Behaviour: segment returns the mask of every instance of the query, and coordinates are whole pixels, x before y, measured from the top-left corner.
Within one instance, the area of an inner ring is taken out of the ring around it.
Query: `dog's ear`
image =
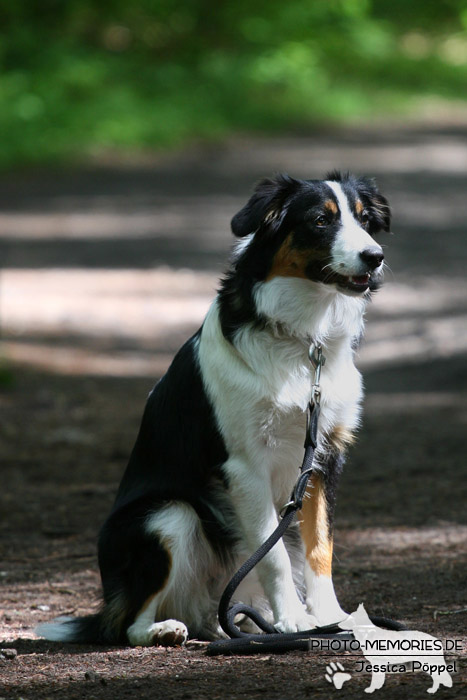
[[[376,233],[382,230],[387,232],[390,231],[391,219],[391,213],[388,201],[379,191],[377,186],[374,180],[367,179],[362,178],[359,183],[362,189],[362,193],[367,207],[370,219],[370,233]]]
[[[247,203],[233,218],[231,222],[232,231],[236,237],[243,237],[263,227],[267,227],[276,231],[280,226],[286,213],[291,196],[300,188],[300,182],[282,173],[274,178],[265,178],[258,183],[253,194]]]
[[[386,232],[390,231],[391,219],[391,213],[388,201],[377,189],[371,200],[371,211],[370,220],[373,218],[378,229]]]

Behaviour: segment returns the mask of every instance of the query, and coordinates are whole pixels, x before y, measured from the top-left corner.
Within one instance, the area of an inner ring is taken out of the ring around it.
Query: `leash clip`
[[[303,498],[304,498],[309,477],[313,470],[313,466],[309,466],[308,468],[301,470],[299,477],[295,485],[289,501],[283,505],[279,511],[279,515],[282,519],[290,506],[297,510],[301,510],[303,503]]]
[[[311,343],[308,353],[309,359],[314,370],[314,377],[312,386],[311,399],[314,404],[319,405],[321,396],[320,380],[321,374],[321,368],[325,365],[326,359],[322,351],[322,345],[320,344]]]
[[[291,506],[295,505],[295,501],[294,500],[290,500],[286,503],[285,503],[279,511],[279,515],[282,519],[283,518],[287,509]]]

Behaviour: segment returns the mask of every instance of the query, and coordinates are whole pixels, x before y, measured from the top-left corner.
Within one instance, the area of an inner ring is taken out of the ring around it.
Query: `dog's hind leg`
[[[147,602],[140,611],[132,625],[127,630],[127,638],[132,646],[150,646],[154,645],[169,646],[177,646],[182,644],[188,639],[188,629],[184,623],[170,618],[160,622],[154,622],[158,610],[161,593],[155,593]]]
[[[202,630],[215,627],[215,612],[209,591],[209,581],[217,577],[219,566],[205,535],[201,521],[193,507],[184,502],[171,501],[165,505],[156,505],[153,500],[143,499],[133,502],[113,513],[102,529],[99,544],[99,556],[105,603],[102,613],[102,640],[111,643],[128,641],[133,645],[144,646],[159,644],[167,646],[181,644],[188,638],[188,629],[191,635],[199,635]]]
[[[214,638],[220,635],[217,632],[216,609],[211,592],[212,581],[222,575],[221,568],[206,536],[201,520],[194,508],[186,502],[174,501],[146,517],[145,532],[159,541],[168,552],[170,560],[170,571],[163,588],[147,602],[128,631],[130,641],[144,629],[147,636],[155,635],[156,643],[167,644],[167,640],[174,639],[176,644],[186,641],[189,629],[190,636]]]

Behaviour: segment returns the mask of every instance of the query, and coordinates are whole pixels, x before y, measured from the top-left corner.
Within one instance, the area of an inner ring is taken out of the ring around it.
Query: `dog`
[[[260,181],[245,206],[232,219],[231,228],[238,241],[216,297],[199,331],[178,351],[168,371],[149,394],[139,433],[111,512],[99,535],[98,554],[103,590],[103,607],[97,614],[42,624],[37,633],[51,640],[86,643],[146,645],[179,645],[190,636],[208,641],[223,636],[217,620],[217,606],[222,590],[243,559],[256,550],[276,527],[281,507],[288,501],[302,461],[307,407],[311,396],[312,370],[308,355],[310,343],[321,343],[326,360],[321,377],[322,396],[315,467],[298,521],[258,565],[237,594],[237,600],[257,606],[280,632],[296,632],[345,619],[332,583],[333,515],[337,484],[346,450],[359,423],[363,382],[352,357],[362,335],[366,304],[383,279],[384,255],[374,236],[390,229],[390,207],[373,180],[334,171],[323,180],[301,180],[282,174]]]
[[[365,689],[365,693],[372,693],[383,686],[386,673],[423,670],[431,675],[433,685],[426,691],[431,694],[435,693],[441,684],[447,687],[452,687],[453,683],[448,670],[451,666],[446,664],[442,651],[442,642],[429,634],[413,630],[393,631],[380,628],[372,623],[365,610],[364,605],[360,604],[357,610],[346,619],[337,625],[345,630],[351,630],[359,643],[364,656],[369,663],[366,668],[363,661],[361,670],[371,670],[371,684]]]

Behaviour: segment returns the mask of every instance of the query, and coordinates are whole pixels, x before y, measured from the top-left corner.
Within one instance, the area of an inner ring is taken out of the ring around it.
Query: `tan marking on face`
[[[338,424],[331,432],[326,435],[327,440],[333,448],[341,452],[346,450],[347,447],[354,443],[355,438],[352,432],[345,427]]]
[[[355,207],[355,208],[357,215],[360,215],[362,212],[364,208],[362,203],[360,200],[356,200]]]
[[[301,534],[305,547],[306,560],[313,572],[317,575],[331,576],[332,568],[333,541],[329,531],[326,502],[323,479],[319,476],[313,475],[310,480],[306,495],[304,499],[302,508],[299,514]]]
[[[331,212],[331,213],[335,215],[338,213],[338,209],[337,205],[333,200],[329,199],[327,200],[326,200],[324,204],[324,208]]]
[[[274,256],[271,269],[266,279],[268,281],[276,277],[293,277],[306,278],[305,270],[306,266],[309,261],[309,251],[304,251],[293,248],[292,244],[293,232],[291,232],[284,241],[279,249]]]

